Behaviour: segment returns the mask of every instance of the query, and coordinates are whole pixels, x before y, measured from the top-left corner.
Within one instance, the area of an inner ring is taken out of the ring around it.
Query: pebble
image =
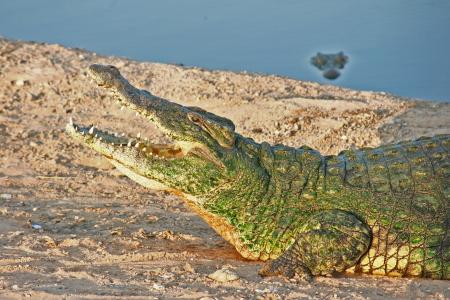
[[[215,281],[223,283],[232,281],[240,279],[239,278],[239,276],[234,272],[228,269],[224,268],[223,268],[219,270],[218,270],[213,273],[208,275],[209,278],[215,280]]]
[[[0,193],[0,198],[3,199],[8,200],[12,198],[12,195],[7,193],[2,193],[1,195]]]
[[[150,215],[146,217],[148,218],[147,219],[148,223],[153,223],[158,221],[160,219],[156,216],[154,215]]]
[[[163,290],[164,288],[165,287],[159,284],[155,283],[154,283],[152,287],[153,289],[158,290]]]
[[[31,227],[36,230],[38,230],[42,229],[42,226],[38,224],[32,224]]]
[[[19,79],[18,78],[15,82],[15,85],[18,86],[30,85],[30,84],[29,80]]]
[[[115,228],[110,231],[110,234],[113,235],[122,236],[123,234],[123,228],[118,227],[120,228]]]

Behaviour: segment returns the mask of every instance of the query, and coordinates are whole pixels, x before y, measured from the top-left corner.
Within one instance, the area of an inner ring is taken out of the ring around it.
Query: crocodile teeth
[[[131,140],[130,140],[127,145],[129,147],[131,147],[131,142],[132,144]]]
[[[92,126],[89,130],[89,132],[88,130],[89,134],[93,134],[94,132],[94,126]]]
[[[138,148],[140,143],[138,141],[135,145],[136,148]]]
[[[125,107],[126,106],[121,106],[120,110],[123,111]]]
[[[140,138],[141,137],[141,133],[140,132],[137,134],[137,138]]]
[[[69,124],[73,126],[74,125],[72,117],[69,117]]]

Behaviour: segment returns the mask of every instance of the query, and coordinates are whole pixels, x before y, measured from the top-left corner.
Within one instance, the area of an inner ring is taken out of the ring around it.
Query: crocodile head
[[[126,108],[132,110],[154,124],[174,141],[169,144],[157,144],[139,137],[131,138],[114,134],[89,126],[85,127],[71,122],[66,126],[66,130],[70,135],[101,154],[105,157],[123,173],[139,183],[147,187],[179,192],[189,196],[196,201],[201,201],[196,197],[203,195],[216,188],[227,179],[229,170],[227,166],[226,157],[233,151],[236,137],[234,130],[234,125],[230,120],[220,117],[196,107],[186,107],[155,96],[149,92],[135,88],[122,76],[117,68],[113,66],[97,65],[90,65],[88,73],[98,85],[111,90],[120,104]]]

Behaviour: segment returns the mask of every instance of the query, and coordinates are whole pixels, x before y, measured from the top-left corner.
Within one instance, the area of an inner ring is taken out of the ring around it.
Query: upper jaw
[[[89,67],[88,72],[91,78],[95,81],[97,85],[109,89],[113,94],[117,102],[122,106],[134,111],[138,114],[146,118],[166,134],[176,139],[182,140],[186,138],[184,131],[189,127],[189,131],[195,130],[190,121],[188,115],[190,111],[188,108],[173,102],[157,97],[147,91],[138,89],[129,83],[127,79],[122,76],[117,68],[110,66],[93,64]]]
[[[91,65],[87,72],[98,85],[107,88],[112,91],[116,99],[122,106],[132,110],[146,118],[164,132],[168,136],[173,138],[176,142],[170,145],[160,145],[152,144],[145,140],[138,138],[129,139],[125,137],[99,130],[93,127],[82,127],[69,122],[66,129],[69,134],[104,155],[114,157],[113,153],[125,152],[125,148],[131,148],[139,150],[141,154],[158,155],[168,159],[179,158],[185,156],[189,153],[203,158],[219,166],[223,166],[218,157],[221,147],[209,134],[213,131],[211,125],[205,124],[208,133],[200,129],[198,124],[194,123],[192,117],[198,115],[199,108],[192,109],[155,96],[148,92],[137,88],[130,84],[120,73],[118,69],[112,66],[98,65]],[[210,117],[214,114],[204,112]]]

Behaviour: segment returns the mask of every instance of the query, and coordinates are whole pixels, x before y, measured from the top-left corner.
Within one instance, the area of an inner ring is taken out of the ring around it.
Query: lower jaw
[[[146,139],[140,138],[140,134],[135,138],[128,138],[123,134],[119,135],[116,133],[111,133],[94,128],[93,126],[89,127],[82,127],[69,122],[66,128],[70,134],[79,139],[87,144],[97,144],[98,148],[107,147],[121,148],[124,147],[133,148],[146,155],[154,156],[159,158],[172,159],[183,157],[190,149],[185,150],[181,147],[187,145],[179,145],[175,143],[169,144],[153,144]]]

